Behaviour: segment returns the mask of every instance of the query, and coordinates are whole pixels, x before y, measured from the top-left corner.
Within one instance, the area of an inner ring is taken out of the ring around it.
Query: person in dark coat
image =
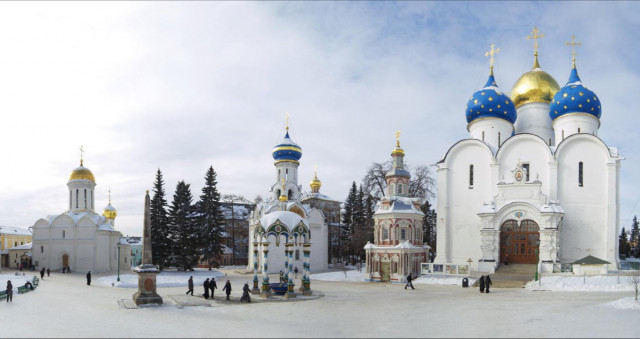
[[[485,285],[486,293],[490,293],[489,291],[490,287],[492,284],[492,282],[489,275],[488,274],[485,278]]]
[[[193,297],[193,291],[194,287],[193,278],[191,275],[190,278],[188,280],[188,291],[184,294],[189,294],[190,292]]]
[[[484,293],[485,287],[485,277],[483,276],[482,275],[479,279],[479,285],[480,293]]]
[[[210,282],[209,283],[209,287],[211,295],[211,299],[215,298],[214,297],[214,290],[217,289],[217,285],[215,279],[216,278],[211,278]]]
[[[232,288],[229,280],[228,279],[225,285],[222,290],[225,291],[226,295],[226,300],[230,300],[230,296]]]
[[[47,268],[46,272],[48,277],[50,276],[50,268]]]
[[[12,302],[13,291],[13,287],[11,282],[9,279],[7,282],[6,294],[7,292],[6,302]]]
[[[87,283],[88,287],[91,283],[91,275],[90,271],[89,271],[86,276]]]
[[[204,281],[203,285],[204,289],[204,294],[203,294],[205,299],[209,299],[209,278],[208,278]]]
[[[64,265],[63,268],[62,273],[65,274],[66,272],[66,268]]]
[[[40,272],[41,278],[42,279],[44,278],[45,270],[45,268],[43,267]]]
[[[412,282],[413,278],[411,273],[410,272],[407,276],[407,283],[404,288],[407,289],[408,285],[409,286],[413,289],[415,289],[413,285],[412,286]]]
[[[250,290],[248,283],[244,283],[246,284],[243,287],[243,292],[242,296],[240,300],[241,302],[246,301],[250,303],[251,303]]]

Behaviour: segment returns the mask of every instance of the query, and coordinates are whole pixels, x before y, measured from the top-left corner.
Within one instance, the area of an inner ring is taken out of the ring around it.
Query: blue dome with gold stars
[[[517,114],[513,103],[510,98],[499,90],[492,72],[491,73],[488,80],[483,89],[474,93],[467,104],[466,113],[467,122],[470,123],[478,119],[489,118],[498,118],[506,120],[513,124],[517,118]]]
[[[568,83],[555,94],[549,108],[549,114],[552,121],[561,116],[572,113],[577,113],[590,114],[597,118],[601,118],[601,105],[599,100],[594,92],[584,87],[578,75],[577,70],[574,65],[571,71],[570,77]]]
[[[276,163],[286,161],[299,163],[298,162],[302,155],[302,151],[299,145],[291,140],[287,129],[286,134],[282,142],[273,148],[272,155]]]

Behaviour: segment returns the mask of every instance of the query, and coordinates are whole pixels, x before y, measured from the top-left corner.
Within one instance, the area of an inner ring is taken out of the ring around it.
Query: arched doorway
[[[500,242],[500,262],[531,264],[537,264],[537,255],[539,235],[539,227],[537,223],[531,220],[523,220],[518,226],[518,222],[514,220],[508,220],[501,225]]]
[[[67,254],[63,254],[62,257],[62,266],[65,267],[69,267],[69,255]]]

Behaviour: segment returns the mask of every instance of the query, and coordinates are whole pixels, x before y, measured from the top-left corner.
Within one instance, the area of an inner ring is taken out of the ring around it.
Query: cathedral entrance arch
[[[500,240],[500,261],[503,262],[529,264],[537,264],[537,257],[539,234],[539,226],[534,220],[524,220],[519,223],[515,220],[507,220],[501,225]]]
[[[65,254],[62,255],[62,266],[65,267],[69,267],[69,255],[65,253]]]

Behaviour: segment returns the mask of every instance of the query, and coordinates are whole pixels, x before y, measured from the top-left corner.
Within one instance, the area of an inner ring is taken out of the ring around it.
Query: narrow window
[[[72,191],[70,191],[69,200],[69,209],[73,208],[72,207]]]
[[[288,200],[293,200],[293,198],[292,193],[293,193],[290,189],[288,192]]]
[[[407,230],[403,229],[401,231],[401,240],[406,240],[406,231]]]
[[[42,245],[41,247],[41,253],[43,253],[43,251],[44,247]]]
[[[87,191],[88,190],[84,189],[84,208],[87,208]]]
[[[485,141],[485,133],[486,132],[482,131],[482,141]]]
[[[388,240],[389,238],[389,230],[387,228],[383,228],[383,238],[384,240]]]
[[[288,167],[286,170],[286,174],[288,174]]]
[[[62,232],[62,238],[64,239],[66,235],[66,231],[64,229]]]
[[[17,247],[18,245],[17,241],[15,242],[14,243],[14,247]]]
[[[565,134],[563,129],[562,131],[562,140],[566,139],[565,138]]]
[[[551,138],[549,138],[548,144],[551,145]]]
[[[583,162],[579,162],[579,166],[578,171],[579,171],[578,176],[578,181],[579,187],[583,187]]]
[[[578,128],[578,133],[581,133],[581,128]]]
[[[295,252],[295,260],[300,260],[300,252],[298,248]]]
[[[498,132],[498,146],[502,145],[501,144],[501,134],[502,133]]]
[[[526,181],[528,182],[530,179],[530,164],[526,163],[521,166],[526,170]]]
[[[76,208],[78,208],[78,199],[79,189],[76,189]]]
[[[469,187],[470,189],[473,188],[474,182],[474,166],[472,165],[470,165],[469,170]]]

